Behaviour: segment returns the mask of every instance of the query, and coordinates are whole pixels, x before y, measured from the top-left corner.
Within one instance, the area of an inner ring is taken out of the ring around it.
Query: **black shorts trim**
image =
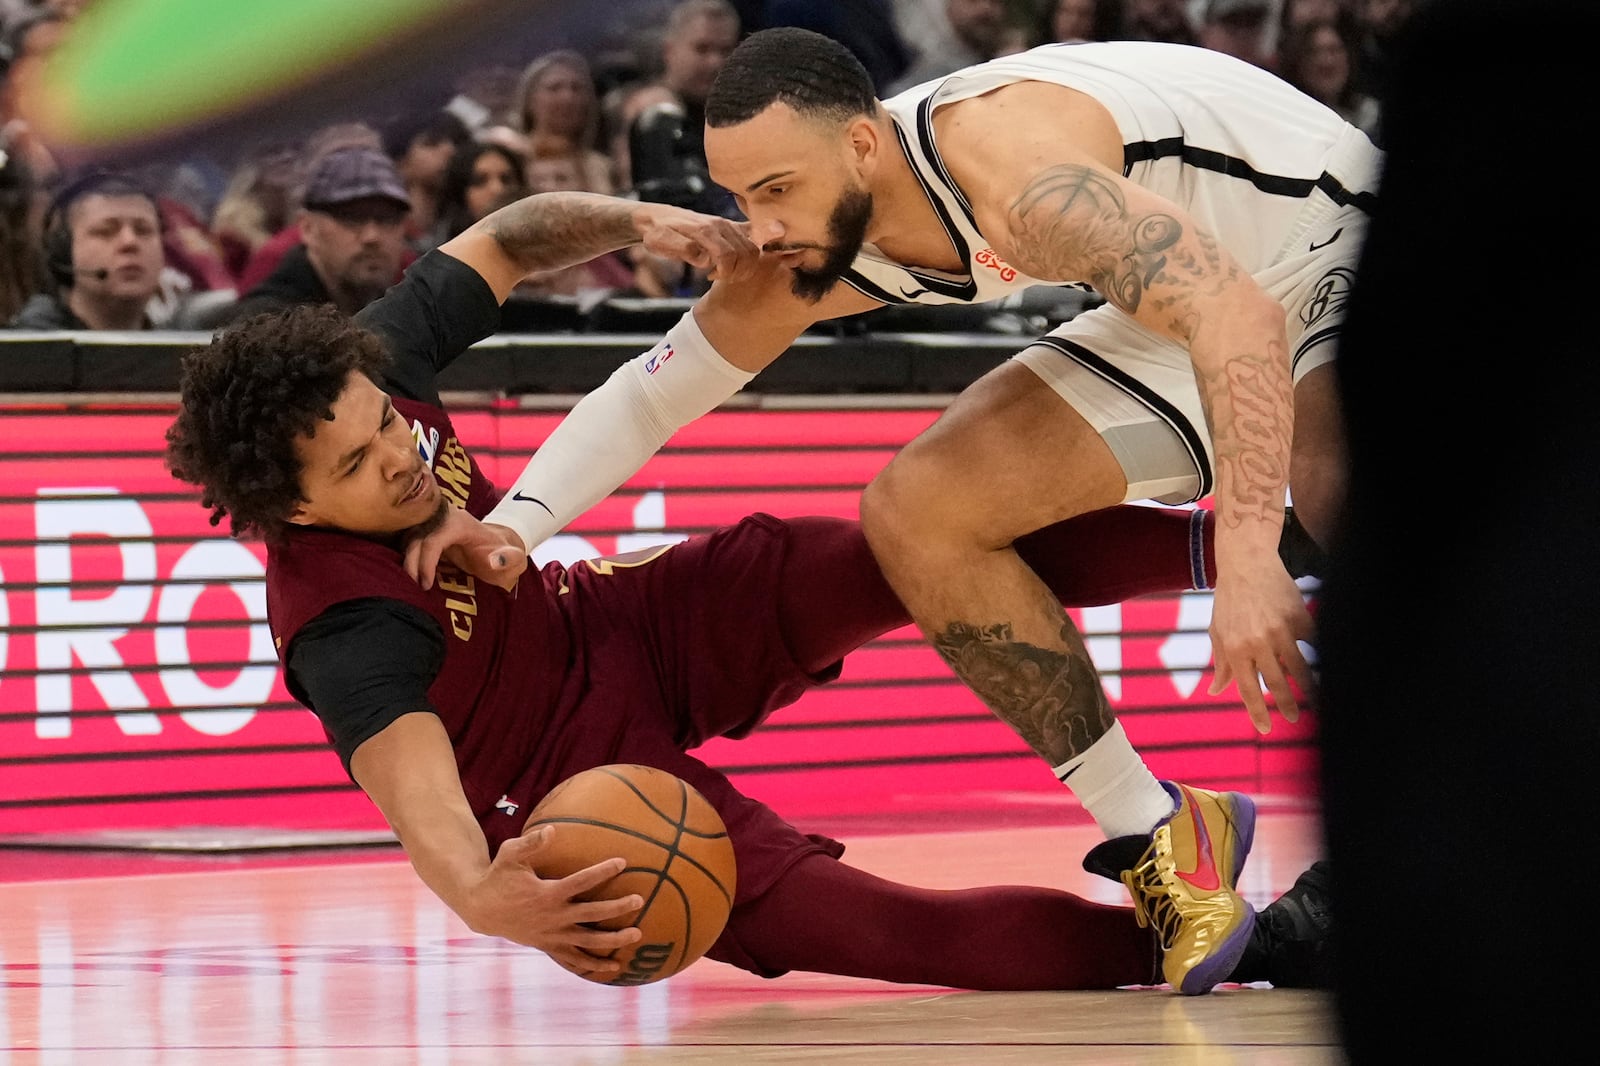
[[[1146,385],[1078,343],[1055,336],[1045,336],[1034,340],[1034,344],[1048,347],[1073,360],[1133,397],[1168,425],[1183,441],[1200,480],[1199,490],[1188,502],[1193,502],[1210,494],[1214,487],[1214,476],[1202,437],[1182,412]]]

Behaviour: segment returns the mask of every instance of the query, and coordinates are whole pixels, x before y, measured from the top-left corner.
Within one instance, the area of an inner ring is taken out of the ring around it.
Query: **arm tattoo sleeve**
[[[1151,282],[1167,267],[1169,252],[1183,236],[1183,226],[1168,214],[1152,213],[1141,217],[1130,214],[1121,190],[1107,176],[1088,166],[1060,165],[1041,172],[1010,207],[1008,218],[1016,249],[1016,262],[1035,276],[1051,280],[1086,281],[1110,301],[1130,314],[1137,310]]]
[[[577,265],[614,250],[637,243],[639,238],[632,219],[637,205],[627,201],[589,194],[557,192],[526,197],[496,211],[475,225],[495,239],[509,256],[531,273]]]

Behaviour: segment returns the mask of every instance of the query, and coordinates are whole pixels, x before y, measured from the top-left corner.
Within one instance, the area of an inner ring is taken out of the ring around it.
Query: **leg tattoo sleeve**
[[[954,621],[934,638],[934,647],[960,678],[1038,754],[1054,767],[1079,755],[1108,731],[1115,720],[1083,641],[1072,622],[1061,612],[1061,639],[1067,650],[1063,652],[1015,640],[1010,621],[983,625]]]

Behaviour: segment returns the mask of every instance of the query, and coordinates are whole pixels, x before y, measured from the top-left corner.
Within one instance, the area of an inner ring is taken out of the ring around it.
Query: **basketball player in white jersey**
[[[1271,728],[1263,686],[1291,722],[1313,679],[1297,643],[1313,632],[1303,596],[1277,555],[1288,491],[1312,536],[1325,538],[1341,497],[1343,463],[1331,356],[1381,162],[1367,136],[1269,73],[1208,49],[1140,42],[1049,45],[967,69],[880,102],[851,53],[826,37],[785,27],[753,34],[730,56],[707,101],[706,151],[713,177],[736,196],[763,255],[717,283],[666,337],[575,407],[478,532],[450,526],[413,552],[414,571],[425,574],[445,542],[484,563],[502,543],[532,549],[626,480],[682,425],[720,405],[816,322],[896,303],[981,303],[1033,285],[1087,285],[1105,298],[974,383],[865,492],[861,520],[885,573],[922,630],[964,682],[1048,761],[1110,838],[1085,864],[1122,879],[1164,933],[1167,977],[1185,992],[1206,991],[1230,965],[1254,916],[1234,888],[1254,827],[1248,799],[1157,782],[1116,723],[1080,634],[1010,545],[1019,536],[1059,520],[1135,499],[1181,504],[1211,497],[1217,517],[1213,692],[1235,683],[1258,730]]]

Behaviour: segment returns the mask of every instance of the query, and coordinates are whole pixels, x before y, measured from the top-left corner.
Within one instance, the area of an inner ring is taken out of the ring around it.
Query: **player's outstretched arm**
[[[476,933],[501,937],[543,950],[568,970],[585,975],[617,972],[621,965],[600,956],[638,940],[637,927],[611,932],[590,928],[585,924],[629,914],[643,905],[638,896],[580,902],[577,897],[620,873],[625,863],[619,856],[560,879],[541,879],[535,872],[539,851],[548,843],[550,827],[505,842],[491,862],[486,841],[463,792],[449,738],[437,716],[427,711],[403,715],[357,747],[351,759],[351,773],[391,824],[420,878]]]
[[[1283,309],[1234,259],[1223,245],[1177,205],[1123,178],[1121,138],[1108,114],[1073,91],[1040,83],[1022,83],[952,107],[941,136],[947,162],[959,181],[970,184],[980,226],[1003,258],[1022,272],[1042,279],[1089,282],[1111,303],[1146,326],[1187,346],[1216,451],[1217,582],[1212,631],[1216,668],[1214,692],[1235,680],[1257,730],[1271,728],[1262,680],[1287,720],[1299,714],[1290,679],[1311,692],[1310,670],[1295,640],[1310,638],[1311,622],[1302,597],[1278,558],[1293,432],[1292,387]],[[995,129],[1017,131],[1015,136],[994,137]]]
[[[579,265],[607,253],[641,243],[655,254],[670,257],[710,271],[713,276],[734,279],[749,275],[760,256],[744,224],[667,205],[578,192],[553,192],[530,195],[495,211],[440,247],[442,251],[474,268],[485,280],[501,303],[527,275]]]
[[[788,348],[807,327],[820,319],[856,313],[878,305],[850,289],[813,304],[800,300],[791,292],[789,270],[770,257],[717,282],[656,346],[618,369],[605,383],[582,399],[544,442],[483,523],[513,530],[529,552],[623,484],[680,428],[724,403]],[[406,564],[414,576],[431,573],[440,555],[453,546],[452,532],[444,528],[413,547]],[[508,575],[501,569],[480,568],[469,559],[468,571],[503,586]]]

